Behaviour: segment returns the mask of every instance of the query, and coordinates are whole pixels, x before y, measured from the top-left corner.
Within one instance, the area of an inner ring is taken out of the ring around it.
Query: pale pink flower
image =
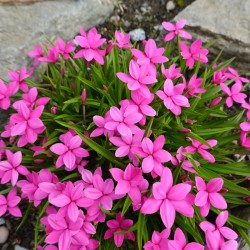
[[[112,43],[114,45],[121,49],[124,48],[130,48],[134,46],[131,44],[129,44],[130,38],[130,34],[124,34],[123,32],[116,30],[115,32],[115,36],[116,42]]]
[[[182,168],[187,171],[192,173],[196,173],[196,171],[193,167],[192,163],[188,160],[184,160],[182,164],[181,165]],[[200,165],[200,163],[198,161],[194,160],[195,163],[198,168]]]
[[[223,68],[215,72],[214,73],[212,78],[212,82],[216,84],[224,83],[228,78],[228,75],[226,74],[227,68]],[[215,63],[212,68],[213,69],[215,69],[217,66]]]
[[[33,157],[34,156],[36,156],[49,149],[47,148],[49,147],[45,147],[43,146],[47,143],[48,139],[47,137],[44,137],[42,141],[41,146],[33,146],[29,148],[33,151],[34,151]],[[48,157],[49,157],[53,156],[50,154],[45,155]]]
[[[26,176],[26,180],[21,180],[17,182],[17,186],[21,188],[22,193],[21,197],[24,198],[28,197],[29,201],[30,202],[34,201],[34,206],[37,207],[42,201],[44,199],[48,197],[48,193],[44,192],[39,186],[40,183],[48,182],[51,183],[58,183],[58,179],[56,175],[51,173],[50,171],[46,169],[42,169],[39,173],[34,172],[34,171]]]
[[[176,115],[180,115],[181,113],[181,107],[190,107],[190,105],[188,99],[184,96],[182,94],[184,90],[185,86],[184,84],[178,84],[174,86],[172,80],[168,79],[167,78],[164,84],[164,91],[160,90],[156,92],[156,94],[160,99],[164,101],[164,104],[166,108]]]
[[[155,41],[153,39],[149,39],[146,43],[145,47],[145,51],[143,52],[137,49],[132,49],[131,51],[135,58],[137,58],[137,63],[141,65],[145,64],[149,65],[149,74],[156,78],[157,74],[155,63],[156,64],[161,64],[166,62],[170,60],[165,56],[163,56],[164,52],[164,48],[157,48]]]
[[[19,175],[20,174],[25,176],[29,174],[29,172],[25,166],[21,165],[20,166],[22,159],[22,153],[23,152],[19,151],[15,153],[10,152],[12,151],[6,150],[7,161],[1,161],[0,164],[0,171],[3,171],[4,173],[1,180],[1,184],[5,184],[11,180],[12,186],[15,186],[17,182]]]
[[[119,79],[127,84],[128,89],[132,91],[139,90],[146,98],[150,97],[150,92],[147,86],[145,85],[156,83],[157,81],[156,77],[148,74],[149,72],[149,65],[145,64],[144,64],[139,67],[139,65],[133,60],[131,60],[129,66],[129,74],[119,72],[116,74]]]
[[[143,250],[153,250],[157,249],[159,250],[168,249],[168,238],[170,235],[170,229],[165,229],[161,232],[159,232],[154,230],[152,235],[152,239],[144,244],[143,248],[145,249]]]
[[[209,148],[209,146],[206,145],[192,138],[188,137],[188,139],[192,142],[192,146],[189,146],[185,147],[185,151],[187,152],[191,152],[191,153],[195,152],[199,153],[202,157],[211,163],[214,163],[215,161],[215,159],[213,155],[207,151]],[[213,147],[217,145],[217,140],[209,140],[205,141],[210,145],[210,147]]]
[[[23,92],[27,92],[28,90],[28,86],[26,82],[25,83],[25,79],[30,77],[32,75],[33,71],[32,67],[28,72],[25,66],[21,68],[21,69],[16,71],[12,70],[8,72],[8,75],[11,80],[11,82],[13,85],[17,85]]]
[[[50,46],[48,49],[48,53],[46,58],[46,56],[42,57],[41,56],[38,60],[42,62],[51,63],[56,63],[58,61],[59,53],[58,48],[54,46]]]
[[[17,190],[18,189],[14,188],[8,193],[7,198],[3,195],[0,195],[0,216],[4,215],[7,211],[13,216],[16,217],[22,217],[22,215],[21,211],[17,205],[21,200],[21,198],[17,196]]]
[[[83,49],[82,49],[74,55],[74,58],[84,58],[89,62],[94,59],[96,61],[100,64],[102,65],[104,64],[104,60],[103,58],[105,54],[105,50],[101,50],[97,48],[99,47],[105,43],[106,39],[102,38],[100,34],[98,34],[96,28],[91,28],[88,33],[81,33],[81,36],[76,36],[75,39],[77,42]]]
[[[195,202],[194,202],[196,206],[200,207],[200,211],[202,216],[205,217],[208,215],[210,209],[210,205],[211,205],[219,209],[225,209],[227,208],[227,204],[225,200],[221,194],[219,192],[222,188],[224,183],[222,178],[214,178],[209,181],[207,185],[206,184],[204,180],[201,177],[197,176],[195,178],[196,185],[198,192],[195,198]]]
[[[24,102],[29,109],[31,109],[35,106],[33,105],[40,106],[45,106],[50,100],[50,98],[48,97],[41,97],[37,99],[38,93],[38,89],[35,87],[33,87],[26,93],[22,95],[22,98],[24,99],[15,102],[14,101],[13,106],[17,111],[20,102]]]
[[[165,139],[163,135],[162,135],[158,137],[157,137],[155,141],[153,142],[148,138],[144,138],[142,141],[141,146],[140,148],[136,148],[134,149],[134,153],[138,154],[139,156],[143,158],[142,165],[142,171],[145,173],[149,173],[153,171],[159,176],[161,176],[163,168],[164,168],[162,164],[167,162],[171,160],[172,156],[169,152],[163,149],[164,145]]]
[[[0,82],[0,108],[4,110],[7,110],[10,106],[11,102],[10,97],[14,95],[18,90],[19,86],[17,82],[11,82],[7,84],[5,84],[1,79]]]
[[[147,182],[142,175],[142,172],[140,168],[136,167],[135,168],[132,164],[128,164],[124,172],[123,170],[117,168],[113,168],[109,170],[113,178],[117,181],[117,185],[115,189],[115,194],[119,195],[123,195],[128,194],[131,199],[133,203],[138,204],[141,200],[141,191],[139,187],[140,186],[142,182]]]
[[[197,78],[196,72],[190,79],[187,85],[186,84],[185,90],[187,90],[186,96],[188,97],[189,96],[197,97],[197,98],[199,97],[195,94],[199,94],[207,92],[206,91],[206,89],[202,88],[200,88],[201,84],[202,84],[203,80],[202,78]]]
[[[200,223],[200,228],[205,232],[206,236],[206,242],[209,250],[217,250],[226,249],[230,250],[235,248],[222,248],[222,244],[223,245],[225,246],[224,242],[224,238],[228,239],[229,240],[233,240],[237,239],[238,236],[236,232],[235,232],[231,229],[225,226],[224,226],[228,218],[228,211],[223,211],[217,216],[216,221],[216,226],[208,221],[204,221]]]
[[[236,78],[235,81],[237,83],[243,84],[244,83],[248,83],[249,81],[249,79],[242,77],[241,77],[237,71],[231,67],[229,67],[227,68],[230,73],[228,73],[226,74],[228,78],[228,79],[232,79]]]
[[[169,79],[173,81],[174,80],[182,76],[183,75],[179,72],[181,72],[181,68],[176,68],[176,64],[173,64],[167,69],[164,68],[164,64],[162,64],[161,69],[162,74],[165,79]]]
[[[79,211],[78,207],[82,207],[85,208],[89,207],[93,204],[93,200],[88,198],[84,197],[83,192],[83,184],[79,184],[75,185],[71,182],[67,182],[64,190],[59,194],[54,197],[49,197],[49,202],[53,205],[60,208],[58,213],[61,215],[67,215],[72,222],[76,222],[78,219]],[[39,187],[41,186],[40,184]]]
[[[140,147],[143,136],[145,132],[145,130],[142,130],[133,135],[130,133],[126,136],[116,137],[110,137],[109,139],[111,143],[118,147],[118,148],[115,153],[116,158],[117,157],[121,157],[128,156],[135,166],[138,166],[139,162],[137,158],[134,153],[134,149]]]
[[[175,219],[176,211],[188,217],[192,218],[194,214],[194,210],[192,206],[192,202],[190,200],[188,195],[192,187],[191,185],[183,183],[178,184],[173,186],[173,178],[172,173],[169,168],[165,167],[162,173],[160,182],[154,182],[152,190],[153,196],[146,200],[142,206],[141,213],[146,214],[152,214],[160,210],[160,215],[163,223],[169,230],[173,226]]]
[[[42,46],[36,44],[33,51],[29,51],[28,54],[29,57],[34,58],[36,59],[33,61],[33,65],[34,67],[38,65],[39,61],[40,58],[44,57],[45,54],[44,54]]]
[[[20,135],[21,137],[19,141],[21,143],[17,146],[21,147],[27,144],[28,143],[33,143],[37,140],[38,136],[38,134],[41,134],[46,128],[43,123],[41,119],[39,119],[44,109],[44,106],[39,106],[33,110],[30,110],[24,102],[20,102],[18,103],[17,112],[19,113],[11,115],[10,120],[10,121],[14,123],[16,125],[12,125],[10,129],[11,130],[11,134],[9,135],[13,136]]]
[[[245,102],[245,98],[247,98],[247,95],[243,93],[240,92],[242,88],[242,84],[239,82],[237,82],[233,85],[232,85],[231,89],[226,85],[223,83],[220,84],[221,90],[229,96],[226,99],[226,103],[229,108],[232,107],[233,103],[233,102],[240,103],[242,103],[241,104]]]
[[[196,39],[191,45],[189,50],[188,46],[183,42],[180,42],[180,46],[182,58],[186,60],[186,64],[189,68],[189,69],[193,68],[195,60],[196,62],[200,61],[200,63],[207,63],[208,61],[207,55],[209,51],[206,49],[202,48],[202,40],[200,39]]]
[[[248,150],[250,150],[250,136],[247,137],[247,135],[250,131],[250,122],[244,122],[240,124],[241,131],[240,138],[241,146],[245,147]]]
[[[174,39],[176,35],[178,35],[182,38],[187,39],[192,39],[192,36],[187,32],[181,29],[185,26],[186,22],[186,20],[180,20],[175,24],[169,23],[171,22],[163,22],[162,25],[169,33],[165,36],[164,41],[165,42],[169,41]]]
[[[57,41],[56,46],[58,50],[59,53],[62,54],[63,58],[66,60],[68,60],[71,52],[73,52],[75,50],[74,46],[74,42],[73,40],[69,41],[70,42],[66,44],[61,38],[58,38]]]
[[[137,112],[137,107],[129,106],[125,109],[118,109],[117,107],[113,106],[110,109],[110,116],[111,120],[106,122],[104,126],[104,128],[109,130],[112,131],[118,131],[120,135],[125,136],[129,134],[129,133],[133,133],[134,134],[140,130],[135,124],[139,122],[142,119],[143,115]]]
[[[135,236],[133,232],[131,232],[124,234],[115,234],[115,232],[118,232],[128,230],[133,225],[133,221],[130,219],[125,219],[121,212],[120,212],[116,214],[116,219],[107,221],[107,226],[110,228],[105,232],[104,237],[105,241],[106,240],[112,237],[114,237],[114,241],[116,246],[119,247],[121,247],[125,238],[127,238],[133,241],[135,241]]]
[[[86,187],[84,190],[84,196],[92,200],[96,201],[94,205],[99,207],[100,205],[106,210],[111,210],[113,205],[113,204],[114,184],[112,180],[113,179],[107,179],[104,181],[101,176],[102,175],[97,174],[93,176],[93,186],[91,187]],[[91,205],[90,210],[91,210],[93,205]]]
[[[57,143],[51,146],[50,149],[51,151],[59,156],[56,162],[56,168],[58,168],[64,165],[70,170],[73,170],[74,167],[76,162],[77,157],[81,158],[86,157],[90,156],[89,155],[88,151],[82,148],[81,149],[82,139],[77,135],[74,136],[70,133],[66,133],[68,134],[65,134],[66,138],[64,137],[63,143]],[[61,137],[60,140],[62,141]]]
[[[168,250],[204,250],[204,246],[198,243],[194,242],[187,243],[186,238],[183,232],[180,228],[176,228],[174,235],[174,240],[169,240],[168,243]]]

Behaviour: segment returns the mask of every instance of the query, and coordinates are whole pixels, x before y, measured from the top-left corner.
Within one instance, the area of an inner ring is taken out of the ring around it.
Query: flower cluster
[[[237,249],[237,232],[225,225],[228,221],[231,227],[237,227],[243,234],[249,223],[229,215],[235,205],[247,205],[250,192],[243,185],[250,173],[246,162],[234,162],[233,153],[250,150],[250,107],[245,90],[249,81],[228,65],[230,61],[208,65],[208,49],[202,46],[202,39],[197,39],[189,45],[181,39],[193,39],[190,34],[183,30],[186,21],[182,20],[174,24],[163,21],[163,26],[169,33],[164,37],[164,42],[173,44],[177,39],[179,52],[175,58],[171,57],[172,47],[166,44],[166,48],[158,47],[154,39],[149,39],[137,48],[130,41],[130,35],[115,31],[115,40],[107,42],[94,27],[87,32],[80,27],[80,34],[68,43],[59,38],[51,45],[37,45],[27,54],[34,59],[33,66],[29,71],[24,66],[20,70],[8,72],[10,82],[0,81],[0,109],[13,109],[1,135],[0,146],[0,179],[2,186],[0,193],[0,215],[22,217],[22,212],[18,206],[21,202],[25,208],[29,202],[41,212],[36,227],[44,230],[35,237],[34,248],[40,250],[85,250],[123,248],[130,249],[130,244],[137,244],[138,249],[153,250],[179,249],[194,250],[230,250]],[[39,63],[47,63],[47,69],[42,83],[35,83],[30,78]],[[230,108],[236,103],[242,112],[233,112]],[[218,214],[214,224],[212,219],[214,214]],[[200,67],[201,63],[206,66],[206,70]],[[74,44],[78,45],[77,53]]]

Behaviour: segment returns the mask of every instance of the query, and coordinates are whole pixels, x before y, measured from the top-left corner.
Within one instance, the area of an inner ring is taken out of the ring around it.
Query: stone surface
[[[7,80],[7,72],[6,67],[9,67],[13,69],[18,69],[23,65],[28,63],[27,52],[34,49],[34,43],[50,40],[57,37],[67,40],[71,39],[79,32],[79,28],[81,25],[84,29],[88,29],[101,23],[104,22],[105,18],[110,15],[113,10],[114,5],[112,0],[55,0],[53,1],[43,1],[31,4],[11,4],[13,5],[0,4],[0,59],[0,78]]]
[[[145,39],[146,37],[145,31],[143,29],[139,28],[137,29],[135,29],[129,32],[130,36],[131,36],[131,40],[134,42],[137,41],[141,41]]]
[[[7,227],[3,226],[0,226],[0,244],[2,244],[6,242],[8,238],[9,234],[9,229],[8,231]]]
[[[250,65],[250,0],[243,0],[245,1],[237,0],[232,1],[230,0],[197,0],[190,5],[177,15],[174,20],[177,21],[185,18],[189,27],[188,29],[195,38],[200,37],[206,41],[211,41],[212,38],[217,40],[215,47],[211,50],[212,54],[217,54],[219,50],[223,48],[224,60],[236,56],[236,59],[234,64],[241,73],[249,73]]]
[[[176,6],[174,2],[170,0],[171,1],[168,1],[166,5],[166,9],[168,12],[174,10]]]

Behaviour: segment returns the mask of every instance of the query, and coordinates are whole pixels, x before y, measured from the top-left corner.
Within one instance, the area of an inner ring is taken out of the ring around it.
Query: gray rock
[[[173,1],[171,1],[171,0],[167,2],[166,6],[166,10],[169,12],[175,9],[176,5]]]
[[[183,19],[187,20],[188,27],[187,28],[194,37],[194,38],[201,37],[204,41],[218,40],[214,48],[210,52],[215,55],[223,48],[224,50],[223,54],[224,54],[223,60],[237,56],[234,65],[241,73],[249,72],[250,64],[250,0],[240,1],[242,0],[233,0],[235,1],[227,0],[197,0],[190,5],[177,15],[174,19],[176,21]]]
[[[143,29],[139,28],[137,29],[135,29],[129,32],[130,36],[131,36],[131,40],[134,42],[136,41],[140,41],[145,40],[146,37],[145,32]]]
[[[14,250],[29,250],[25,248],[18,245],[15,245]]]
[[[6,242],[8,238],[9,234],[9,230],[6,228],[8,227],[2,226],[0,228],[0,244],[2,244]]]
[[[15,70],[28,63],[27,52],[34,49],[34,44],[51,39],[54,37],[60,37],[65,40],[70,40],[79,32],[79,28],[81,25],[84,29],[88,29],[104,21],[106,17],[110,15],[113,10],[114,5],[112,0],[79,0],[75,1],[67,0],[54,0],[52,1],[44,1],[31,4],[5,5],[0,3],[0,59],[0,78],[7,79],[7,72],[6,67],[9,67]]]

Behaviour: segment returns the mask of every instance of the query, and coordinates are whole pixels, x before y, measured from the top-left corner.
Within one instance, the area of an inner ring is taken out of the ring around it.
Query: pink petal
[[[76,222],[78,218],[79,211],[77,205],[76,206],[75,202],[71,202],[68,206],[68,210],[67,210],[68,212],[68,214],[69,218],[73,221],[71,222]]]
[[[177,201],[173,201],[172,199],[171,203],[175,210],[180,213],[187,217],[188,217],[192,218],[194,215],[194,210],[191,204],[185,200]]]
[[[214,231],[215,230],[215,226],[211,223],[207,221],[204,221],[200,223],[200,227],[204,232],[209,231]]]
[[[199,191],[206,191],[206,184],[202,178],[198,176],[195,176],[195,180],[196,186]]]
[[[209,193],[218,192],[222,189],[223,185],[224,182],[222,178],[214,178],[210,180],[207,185],[207,190]]]
[[[171,228],[173,226],[175,218],[176,213],[174,208],[169,200],[166,199],[162,204],[160,208],[160,213],[163,224],[167,227],[165,228]]]
[[[61,155],[67,152],[68,150],[68,146],[67,148],[64,144],[60,143],[57,143],[53,145],[50,147],[50,150],[54,153],[58,155]]]
[[[164,28],[165,29],[168,31],[174,31],[176,29],[174,24],[173,24],[169,22],[163,22],[162,25]]]
[[[61,235],[59,239],[58,246],[60,250],[68,250],[70,247],[70,243],[71,245],[72,238],[70,234],[70,231],[69,230],[65,230]]]
[[[63,194],[60,194],[58,195],[54,198],[50,199],[50,203],[58,207],[63,207],[70,203],[71,201],[69,197]]]
[[[122,122],[123,120],[123,116],[120,110],[116,107],[111,107],[110,110],[110,114],[111,118],[115,121]]]
[[[158,211],[159,211],[160,207],[162,203],[162,200],[156,200],[156,199],[152,197],[148,199],[143,203],[143,204],[141,208],[141,213],[146,214],[152,214]]]
[[[198,153],[200,153],[202,157],[210,162],[210,163],[214,163],[215,161],[215,159],[213,155],[207,151],[201,148],[199,148],[198,151]]]
[[[29,119],[28,122],[29,127],[31,127],[33,129],[37,129],[43,127],[44,127],[44,125],[42,121],[38,118],[31,118],[33,119]]]
[[[124,179],[123,178],[124,173],[121,169],[115,168],[113,168],[108,171],[110,171],[113,178],[117,181]]]
[[[15,153],[14,152],[13,157],[11,161],[13,166],[15,167],[19,166],[22,160],[22,153],[23,152],[19,151]]]
[[[119,71],[116,75],[121,81],[127,83],[131,81],[132,80],[134,79],[132,78],[131,77],[131,76],[127,74],[120,72]]]
[[[22,217],[22,215],[21,210],[17,207],[9,207],[8,210],[10,214],[16,217]]]
[[[228,216],[228,211],[223,211],[225,212],[221,212],[217,217],[216,220],[216,224],[218,228],[220,228],[227,222]]]
[[[117,157],[123,157],[127,155],[128,155],[130,148],[129,146],[122,146],[120,147],[116,150],[115,155]]]
[[[94,188],[89,187],[84,190],[84,195],[88,198],[95,200],[99,199],[103,194],[102,193],[102,192],[95,188]]]
[[[107,196],[103,196],[100,200],[100,203],[105,210],[110,210],[112,209],[113,201],[111,197]]]
[[[170,188],[170,189],[167,196],[169,198],[167,199],[174,200],[178,200],[176,201],[183,200],[185,198],[190,191],[192,187],[188,184],[181,183],[179,184],[178,184]]]
[[[204,206],[207,202],[208,197],[208,193],[205,191],[199,191],[196,196],[195,199],[195,205],[200,207]]]
[[[68,151],[68,152],[64,154],[63,159],[63,161],[65,165],[68,169],[72,169],[74,166],[76,161],[76,157],[75,156],[72,152]]]
[[[164,184],[159,182],[157,182],[153,184],[152,192],[155,199],[160,200],[164,200],[166,197],[167,192],[166,188]]]
[[[159,150],[155,152],[154,152],[153,156],[155,159],[156,160],[161,163],[164,163],[170,161],[172,158],[171,154],[168,151],[164,150]]]
[[[225,209],[227,208],[227,204],[225,200],[221,194],[217,193],[209,193],[209,199],[211,204],[215,207],[221,209]]]
[[[123,180],[119,180],[117,185],[115,189],[115,194],[124,194],[129,192],[130,190],[130,183],[127,181]]]
[[[124,239],[124,234],[114,234],[114,240],[115,244],[117,247],[121,247],[123,243]]]
[[[152,156],[150,155],[148,156],[147,157],[143,159],[142,164],[142,171],[145,173],[149,173],[153,170],[154,166],[154,160]]]

